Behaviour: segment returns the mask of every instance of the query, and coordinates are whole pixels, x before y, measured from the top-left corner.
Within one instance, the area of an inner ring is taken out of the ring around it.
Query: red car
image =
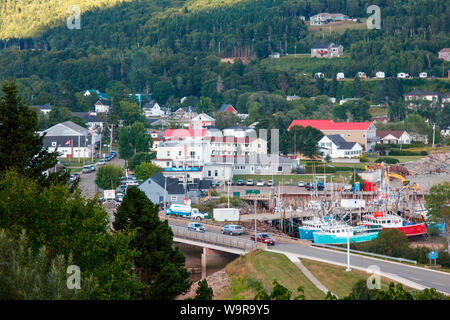
[[[274,245],[275,243],[275,241],[272,236],[266,233],[258,233],[256,236],[257,237],[257,241],[265,243],[269,245]],[[250,237],[251,240],[255,241],[255,234]]]

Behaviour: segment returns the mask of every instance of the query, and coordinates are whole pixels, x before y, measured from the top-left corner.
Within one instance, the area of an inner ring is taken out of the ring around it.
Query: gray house
[[[169,206],[172,204],[184,204],[185,196],[185,190],[182,182],[177,179],[169,177],[165,177],[162,173],[157,173],[143,182],[143,183],[137,187],[144,192],[151,202],[162,205],[164,202],[164,194],[166,188],[166,201]],[[188,183],[186,187],[186,198],[191,200],[192,204],[198,203],[200,197],[205,190],[209,190],[212,185],[212,181],[195,179],[193,183]]]

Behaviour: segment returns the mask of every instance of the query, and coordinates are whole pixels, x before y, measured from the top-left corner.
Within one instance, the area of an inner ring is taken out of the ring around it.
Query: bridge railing
[[[205,232],[206,233],[188,230],[186,227],[171,225],[172,230],[175,236],[186,239],[209,243],[226,247],[243,249],[245,251],[250,251],[256,248],[258,246],[255,242],[231,236],[228,236],[220,234]]]

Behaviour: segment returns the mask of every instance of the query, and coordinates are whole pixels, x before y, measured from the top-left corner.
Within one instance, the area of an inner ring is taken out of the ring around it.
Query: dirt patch
[[[224,269],[222,269],[212,274],[206,278],[209,287],[211,287],[213,291],[214,297],[219,296],[224,290],[230,286],[231,282],[230,278]],[[196,294],[196,291],[198,287],[198,281],[192,284],[190,290],[186,294],[178,296],[175,300],[183,300],[189,298],[194,298]]]

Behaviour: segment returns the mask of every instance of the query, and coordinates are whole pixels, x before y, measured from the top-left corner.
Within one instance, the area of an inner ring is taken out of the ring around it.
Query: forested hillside
[[[286,103],[285,96],[295,94],[305,97],[324,95],[336,97],[365,97],[373,101],[385,100],[387,95],[391,102],[399,99],[406,90],[417,87],[448,92],[449,82],[414,80],[399,81],[391,79],[378,82],[357,82],[315,81],[310,75],[316,72],[325,72],[330,79],[338,72],[344,72],[347,78],[353,78],[358,71],[363,71],[372,76],[381,69],[390,77],[398,72],[407,72],[414,76],[423,71],[439,77],[445,76],[449,65],[438,59],[437,52],[445,47],[450,47],[450,8],[448,1],[430,0],[231,0],[127,0],[77,1],[81,11],[81,30],[69,30],[66,25],[67,7],[73,3],[68,0],[0,1],[0,80],[16,78],[22,94],[28,103],[37,104],[49,103],[75,111],[85,111],[92,107],[79,96],[82,90],[93,88],[109,92],[150,92],[160,103],[175,107],[183,96],[189,97],[185,102],[206,111],[215,109],[223,103],[235,104],[241,112],[249,112],[258,117],[280,111],[288,111],[294,116],[319,117],[320,110],[304,103]],[[343,13],[355,18],[368,17],[366,7],[374,3],[381,7],[382,30],[348,30],[343,33],[329,33],[326,27],[322,32],[310,33],[300,16],[308,17],[320,12]],[[284,56],[280,60],[266,58],[273,52],[284,54],[309,53],[311,45],[319,41],[332,41],[343,45],[345,57],[339,59],[325,60]],[[251,63],[221,63],[220,58],[243,57]]]

